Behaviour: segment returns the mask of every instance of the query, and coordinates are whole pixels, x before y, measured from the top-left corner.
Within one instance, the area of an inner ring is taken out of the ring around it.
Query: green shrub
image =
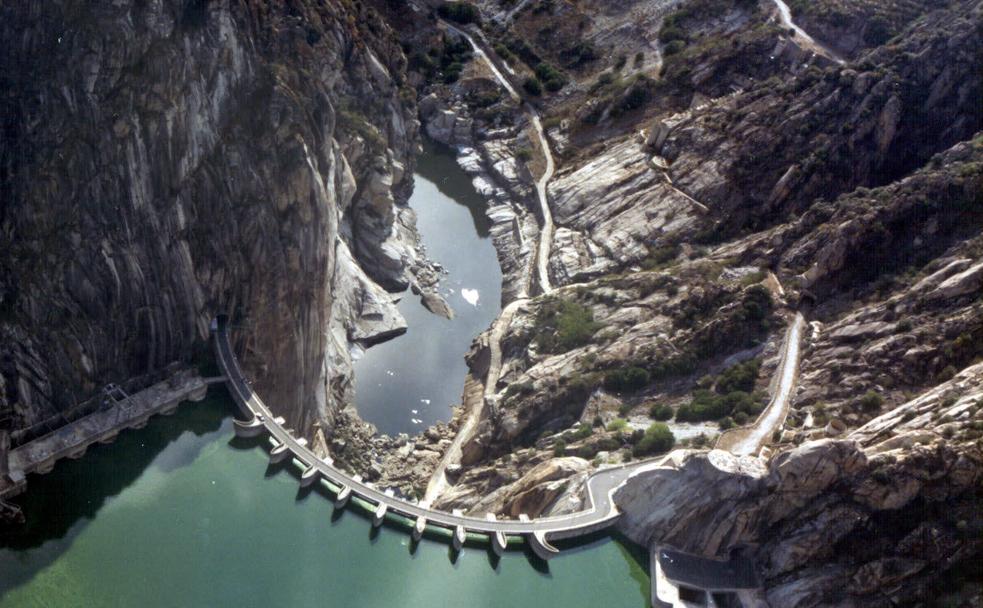
[[[535,387],[532,381],[528,381],[526,382],[510,384],[505,391],[505,398],[515,395],[525,396],[535,392]]]
[[[571,67],[578,67],[598,59],[599,55],[597,50],[590,41],[580,41],[560,54],[565,60],[567,65]]]
[[[733,418],[734,422],[738,425],[745,425],[748,421],[748,416],[744,411],[739,411],[734,414]]]
[[[564,456],[567,445],[566,447],[566,442],[562,439],[557,439],[554,444],[553,451],[554,456],[559,457]]]
[[[883,397],[879,394],[872,390],[870,390],[865,395],[860,398],[858,402],[861,408],[866,411],[871,411],[878,410],[883,403]]]
[[[585,439],[593,434],[593,430],[592,426],[581,422],[578,426],[573,435],[575,440],[580,440]]]
[[[675,444],[675,437],[667,425],[661,422],[654,422],[646,430],[643,436],[635,446],[633,452],[636,457],[666,452],[672,448]]]
[[[536,341],[542,350],[552,353],[559,353],[568,351],[588,343],[601,326],[593,320],[593,315],[590,309],[577,303],[566,300],[554,300],[542,306],[537,314],[537,322],[538,330]]]
[[[438,7],[437,12],[443,18],[448,19],[463,24],[474,23],[480,21],[480,14],[477,7],[467,2],[456,2],[448,2]]]
[[[560,90],[566,84],[567,80],[563,73],[547,62],[540,62],[535,69],[536,77],[541,81],[547,90],[554,92]]]
[[[665,45],[663,52],[665,56],[671,56],[677,54],[682,51],[685,47],[685,42],[679,40],[675,40]]]
[[[541,95],[543,90],[542,85],[539,80],[534,77],[529,77],[523,82],[523,87],[530,95],[537,96]]]
[[[610,422],[607,426],[607,431],[611,431],[611,432],[624,430],[628,425],[627,421],[622,418],[616,418]]]
[[[604,381],[604,385],[605,389],[615,392],[633,392],[641,389],[648,385],[650,381],[650,375],[648,371],[642,368],[633,366],[623,369],[610,371],[605,374]]]
[[[647,257],[641,261],[641,267],[647,270],[653,270],[664,266],[676,259],[680,251],[680,247],[678,244],[671,243],[650,247]]]
[[[658,421],[666,421],[671,419],[673,415],[673,411],[670,406],[663,404],[653,404],[650,409],[649,413],[652,418]]]
[[[667,44],[673,41],[681,41],[685,42],[688,38],[686,34],[679,27],[672,25],[668,25],[661,28],[659,32],[659,39],[662,43]]]
[[[597,78],[595,86],[599,88],[612,83],[614,80],[614,74],[609,71],[603,71]]]
[[[725,417],[718,421],[719,427],[723,430],[731,429],[734,425],[734,420],[729,417]]]
[[[721,373],[715,384],[715,389],[718,393],[723,394],[729,393],[735,391],[742,391],[750,393],[754,388],[755,383],[761,364],[761,360],[757,358],[733,365]]]
[[[616,114],[633,111],[642,107],[647,104],[654,94],[655,84],[652,80],[640,75],[628,89],[616,107]]]

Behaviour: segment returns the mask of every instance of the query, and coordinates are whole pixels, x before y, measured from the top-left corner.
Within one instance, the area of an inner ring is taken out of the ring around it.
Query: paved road
[[[226,378],[226,383],[233,397],[245,414],[259,421],[278,445],[285,445],[292,455],[306,467],[315,466],[321,477],[340,487],[350,487],[354,494],[376,505],[385,504],[389,511],[412,518],[426,518],[428,523],[452,529],[461,526],[469,531],[483,533],[500,532],[511,535],[528,535],[542,533],[552,539],[569,538],[587,534],[606,528],[614,523],[620,515],[611,497],[614,490],[638,467],[649,465],[653,461],[644,461],[601,470],[587,479],[589,509],[575,513],[526,521],[506,519],[494,521],[436,510],[398,497],[387,495],[384,490],[357,479],[316,456],[310,449],[276,421],[274,415],[247,383],[231,347],[225,319],[219,321],[214,337],[218,362]]]
[[[484,383],[482,399],[464,398],[469,404],[470,410],[466,415],[465,420],[431,476],[424,498],[427,503],[433,503],[447,487],[446,470],[449,465],[460,461],[463,445],[472,439],[477,428],[485,402],[495,398],[497,384],[501,374],[502,362],[501,342],[517,310],[527,299],[523,298],[514,301],[505,307],[493,325],[489,338],[489,367]]]
[[[806,324],[802,313],[797,313],[786,334],[778,370],[778,382],[773,398],[752,429],[729,450],[736,455],[755,455],[764,441],[785,418],[797,375],[802,330]]]
[[[552,216],[548,201],[547,187],[554,174],[555,168],[554,160],[538,114],[530,105],[526,106],[532,118],[532,122],[540,141],[541,147],[546,158],[546,167],[543,174],[537,182],[536,187],[543,221],[537,251],[537,273],[542,293],[547,294],[553,290],[550,280],[548,268],[554,229]]]
[[[783,0],[774,0],[777,7],[781,24],[785,27],[791,29],[795,32],[797,41],[802,47],[817,54],[822,55],[841,65],[846,63],[841,57],[830,48],[815,40],[792,20],[790,8]]]

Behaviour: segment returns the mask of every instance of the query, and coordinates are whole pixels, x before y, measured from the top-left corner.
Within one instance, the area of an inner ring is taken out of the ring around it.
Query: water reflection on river
[[[442,281],[440,291],[455,311],[455,319],[448,320],[429,313],[409,291],[398,306],[410,326],[405,335],[368,349],[355,366],[357,408],[362,418],[376,425],[380,432],[392,435],[403,432],[414,434],[438,421],[450,420],[450,406],[459,404],[467,368],[463,358],[474,338],[489,327],[500,311],[501,273],[490,235],[490,221],[485,214],[486,202],[473,188],[470,177],[457,166],[452,150],[428,143],[418,161],[414,191],[409,203],[418,215],[418,226],[430,258],[442,264],[448,272]]]

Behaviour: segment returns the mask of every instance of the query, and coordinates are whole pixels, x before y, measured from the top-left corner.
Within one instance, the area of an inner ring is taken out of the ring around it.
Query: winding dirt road
[[[431,477],[422,504],[430,505],[448,488],[446,473],[447,467],[460,461],[463,445],[473,438],[485,406],[494,407],[497,394],[496,388],[501,375],[503,360],[501,342],[519,307],[529,300],[528,294],[522,293],[520,297],[506,306],[492,327],[489,337],[489,368],[485,379],[482,399],[471,399],[464,422]],[[514,101],[522,103],[537,135],[546,160],[545,170],[535,184],[541,212],[542,224],[538,241],[535,262],[539,289],[542,294],[550,294],[553,290],[549,275],[549,258],[553,239],[554,225],[548,199],[548,185],[555,172],[555,163],[539,114],[531,104],[522,102],[522,98],[489,55],[467,32],[445,21],[440,21],[446,28],[466,39],[476,55],[488,68]],[[764,440],[785,417],[797,374],[803,317],[798,312],[787,333],[779,366],[779,380],[772,400],[753,428],[737,440],[731,451],[736,454],[755,454]],[[793,23],[787,6],[780,0],[775,0],[784,24],[792,28],[806,40],[811,41],[821,53],[842,64],[840,59],[816,42]]]
[[[796,383],[800,353],[800,347],[805,320],[801,312],[796,314],[786,334],[776,375],[777,381],[772,398],[765,410],[751,428],[736,431],[728,450],[737,455],[756,455],[764,442],[776,428],[780,427],[786,417],[790,400]],[[717,447],[726,447],[728,443],[720,442]]]
[[[471,399],[472,403],[466,403],[467,410],[464,421],[431,477],[423,499],[424,503],[431,504],[446,490],[448,483],[446,476],[447,467],[460,461],[463,445],[473,437],[486,404],[494,405],[503,361],[501,342],[519,307],[529,300],[529,293],[522,292],[520,297],[507,305],[493,324],[489,338],[490,363],[484,384],[483,399]],[[451,24],[441,20],[444,27],[468,40],[476,57],[485,64],[514,101],[521,103],[536,132],[547,166],[535,185],[542,219],[542,224],[536,250],[536,273],[540,293],[547,294],[553,291],[548,270],[554,226],[548,199],[547,187],[555,172],[555,162],[538,113],[532,105],[524,102],[516,90],[485,51],[470,34]]]

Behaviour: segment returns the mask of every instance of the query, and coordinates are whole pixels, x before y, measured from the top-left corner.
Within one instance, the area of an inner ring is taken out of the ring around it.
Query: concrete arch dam
[[[306,439],[296,437],[252,389],[245,377],[231,346],[227,318],[221,315],[213,323],[213,340],[217,361],[224,375],[229,392],[247,419],[235,422],[236,434],[247,437],[268,436],[273,447],[270,451],[270,461],[279,462],[292,457],[304,468],[300,483],[305,486],[324,480],[335,495],[335,505],[344,506],[353,495],[375,506],[373,526],[381,525],[387,513],[399,514],[415,522],[412,533],[417,541],[429,525],[450,530],[454,548],[461,548],[468,533],[487,535],[496,554],[504,551],[510,537],[523,537],[538,556],[548,559],[559,552],[549,541],[583,536],[608,528],[621,516],[612,499],[613,493],[641,463],[610,468],[594,473],[587,481],[589,509],[571,514],[532,519],[521,515],[519,519],[497,519],[491,514],[486,519],[433,509],[429,505],[395,496],[391,491],[378,488],[363,480],[360,475],[352,475],[336,467],[330,457],[320,458],[308,447]]]

